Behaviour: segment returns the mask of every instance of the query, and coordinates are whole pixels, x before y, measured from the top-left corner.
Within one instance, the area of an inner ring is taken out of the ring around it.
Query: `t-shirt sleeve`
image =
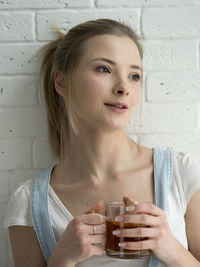
[[[7,207],[6,214],[4,221],[4,227],[6,228],[10,226],[18,225],[27,226],[33,226],[32,215],[31,217],[30,206],[30,192],[32,183],[32,179],[30,179],[25,182],[20,184],[16,190],[15,190],[10,199]]]
[[[191,153],[186,153],[180,152],[178,154],[177,152],[177,157],[179,168],[179,172],[180,174],[184,192],[186,204],[188,204],[189,201],[193,194],[199,189],[200,189],[200,157],[189,154]]]

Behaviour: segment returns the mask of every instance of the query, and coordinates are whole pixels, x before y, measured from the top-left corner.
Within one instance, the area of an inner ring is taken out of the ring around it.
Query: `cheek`
[[[87,77],[85,78],[84,76],[84,78],[79,80],[76,87],[77,98],[79,103],[90,102],[94,103],[97,102],[101,101],[101,98],[105,92],[105,86],[103,82],[101,80]]]

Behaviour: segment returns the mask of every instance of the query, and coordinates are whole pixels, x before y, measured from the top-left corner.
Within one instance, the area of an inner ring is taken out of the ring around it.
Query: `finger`
[[[99,256],[104,254],[104,249],[103,245],[102,247],[95,245],[91,245],[91,255],[98,255],[96,256],[100,255]]]
[[[143,202],[145,203],[141,203],[133,205],[134,209],[133,211],[132,209],[132,213],[144,213],[149,214],[153,216],[165,216],[165,212],[161,209],[155,205],[151,203],[147,202]]]
[[[148,214],[132,214],[128,213],[130,214],[125,214],[114,219],[117,221],[120,221],[124,223],[140,224],[138,226],[141,224],[143,226],[158,226],[160,224],[160,220],[157,219],[159,218]],[[133,226],[134,228],[134,225]]]
[[[140,241],[132,242],[122,242],[118,244],[120,248],[121,247],[122,247],[129,250],[141,250],[152,249],[153,244],[153,240],[152,239],[149,239]]]
[[[88,211],[85,212],[85,214],[93,213],[97,212],[101,212],[103,210],[104,204],[104,200],[103,202],[102,200],[98,202],[97,205],[96,205],[88,210]]]
[[[77,223],[83,223],[89,225],[96,225],[105,223],[105,217],[102,215],[98,213],[91,213],[89,214],[83,214],[78,216],[73,220],[76,220]]]
[[[125,205],[125,206],[129,206],[133,205],[138,204],[138,202],[126,196],[123,197],[123,201]]]
[[[156,231],[155,228],[133,228],[129,229],[117,229],[114,231],[113,232],[114,235],[118,237],[154,237],[156,235]]]
[[[95,234],[104,234],[106,231],[106,226],[105,224],[102,224],[98,225],[94,225],[95,227]],[[94,233],[94,229],[93,225],[84,225],[84,227],[82,228],[86,229],[86,230],[88,234],[93,235]]]
[[[91,244],[96,244],[105,243],[106,239],[105,235],[90,235],[89,238]]]

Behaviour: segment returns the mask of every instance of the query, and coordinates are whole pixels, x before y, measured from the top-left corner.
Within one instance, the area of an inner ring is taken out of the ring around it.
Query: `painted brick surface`
[[[155,102],[159,103],[164,102],[200,102],[200,87],[199,89],[200,81],[200,71],[181,71],[179,72],[168,72],[162,73],[156,72],[148,75],[146,82],[146,100],[149,102]]]
[[[38,73],[38,67],[37,62],[38,58],[35,56],[37,51],[41,46],[41,44],[2,44],[4,45],[0,45],[0,74],[33,74]]]
[[[197,68],[197,49],[198,49],[196,41],[184,40],[173,41],[169,41],[146,41],[144,45],[145,56],[143,62],[145,70],[152,70],[156,71],[161,70],[193,70]]]
[[[6,241],[0,240],[0,249],[1,247],[0,252],[0,259],[1,257],[0,267],[4,267],[7,266],[8,258],[8,242]]]
[[[70,10],[62,11],[58,11],[38,12],[37,17],[37,39],[41,41],[52,40],[50,39],[55,39],[56,36],[52,29],[55,24],[58,27],[64,31],[62,32],[67,32],[70,28],[81,22],[86,22],[84,21],[100,18],[106,18],[115,19],[127,23],[135,29],[138,34],[140,31],[139,27],[140,23],[140,14],[139,10],[130,10],[126,11],[120,10],[116,10],[114,13],[112,9],[110,10],[97,10],[94,14],[94,10],[73,11],[75,10],[69,11]]]
[[[200,19],[199,12],[200,14],[200,9],[196,7],[185,7],[183,8],[164,8],[148,9],[144,10],[142,23],[144,36],[146,38],[165,38],[169,39],[174,38],[200,38]],[[170,20],[168,19],[170,15]],[[151,23],[147,22],[151,21]]]
[[[17,77],[19,76],[11,77],[13,76],[8,77],[4,76],[5,77],[1,77],[0,84],[0,107],[5,107],[10,106],[8,107],[19,106],[33,106],[37,105],[38,101],[37,96],[37,80],[35,76],[27,76]]]
[[[49,167],[52,162],[51,152],[48,140],[48,138],[39,138],[35,140],[33,144],[33,164],[34,168],[40,169],[44,169]]]
[[[166,103],[161,105],[156,103],[157,104],[148,104],[143,106],[142,114],[141,129],[142,133],[174,133],[178,132],[178,133],[196,131],[197,129],[197,108],[194,104],[178,103],[168,104]]]
[[[172,133],[174,134],[162,134],[162,137],[158,134],[141,134],[140,139],[141,143],[145,146],[150,147],[158,147],[176,150],[177,152],[181,151],[185,153],[192,153],[190,154],[199,156],[200,146],[199,141],[200,137],[200,133],[189,133],[177,134]]]
[[[76,8],[85,7],[85,8],[90,7],[91,1],[91,0],[46,0],[37,0],[33,1],[19,0],[18,1],[14,0],[2,0],[0,3],[0,7],[1,11],[3,9],[33,9],[31,8],[38,9],[47,9],[51,8],[52,9],[74,7]]]
[[[192,1],[184,0],[168,0],[166,1],[158,0],[118,0],[112,1],[114,0],[97,0],[97,6],[100,7],[133,7],[137,6],[139,7],[143,6],[146,7],[150,7],[161,6],[159,7],[166,6],[183,6],[181,5],[187,6],[194,5],[198,4],[198,0],[190,0]]]
[[[0,154],[1,170],[5,170],[20,169],[27,169],[31,167],[31,143],[29,140],[21,139],[10,139],[4,140],[6,139],[1,139],[0,142]]]
[[[141,125],[139,129],[139,119],[140,115],[139,107],[125,129],[132,140],[139,141],[143,145],[149,147],[160,147],[174,149],[178,151],[189,152],[200,157],[200,15],[200,0],[115,0],[6,0],[0,0],[0,163],[0,267],[14,267],[13,261],[9,247],[7,230],[3,229],[2,225],[8,201],[11,195],[17,187],[19,183],[33,178],[40,170],[46,168],[55,163],[52,158],[48,138],[46,115],[38,84],[38,74],[41,60],[33,56],[42,45],[57,37],[51,28],[53,24],[57,25],[63,32],[67,32],[72,26],[90,19],[105,18],[115,19],[128,24],[143,38],[144,54],[143,110],[142,115]]]
[[[0,32],[1,40],[4,41],[30,41],[34,40],[35,35],[34,28],[34,13],[20,13],[10,12],[6,12],[4,13],[0,13]]]
[[[46,117],[45,111],[43,108],[35,107],[33,108],[26,108],[14,109],[14,108],[9,110],[8,108],[6,109],[0,110],[0,122],[1,128],[0,137],[25,137],[44,136],[47,134]]]

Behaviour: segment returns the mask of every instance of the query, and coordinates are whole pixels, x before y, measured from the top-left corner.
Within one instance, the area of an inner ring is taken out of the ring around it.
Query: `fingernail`
[[[118,243],[119,247],[126,247],[128,245],[125,243],[119,243],[119,245]]]
[[[116,217],[115,216],[115,221],[120,222],[124,220],[124,218],[120,216]]]
[[[120,230],[116,230],[112,231],[113,235],[119,235],[120,234]]]
[[[126,211],[131,211],[135,210],[135,207],[133,206],[128,206],[127,208],[126,206]]]

